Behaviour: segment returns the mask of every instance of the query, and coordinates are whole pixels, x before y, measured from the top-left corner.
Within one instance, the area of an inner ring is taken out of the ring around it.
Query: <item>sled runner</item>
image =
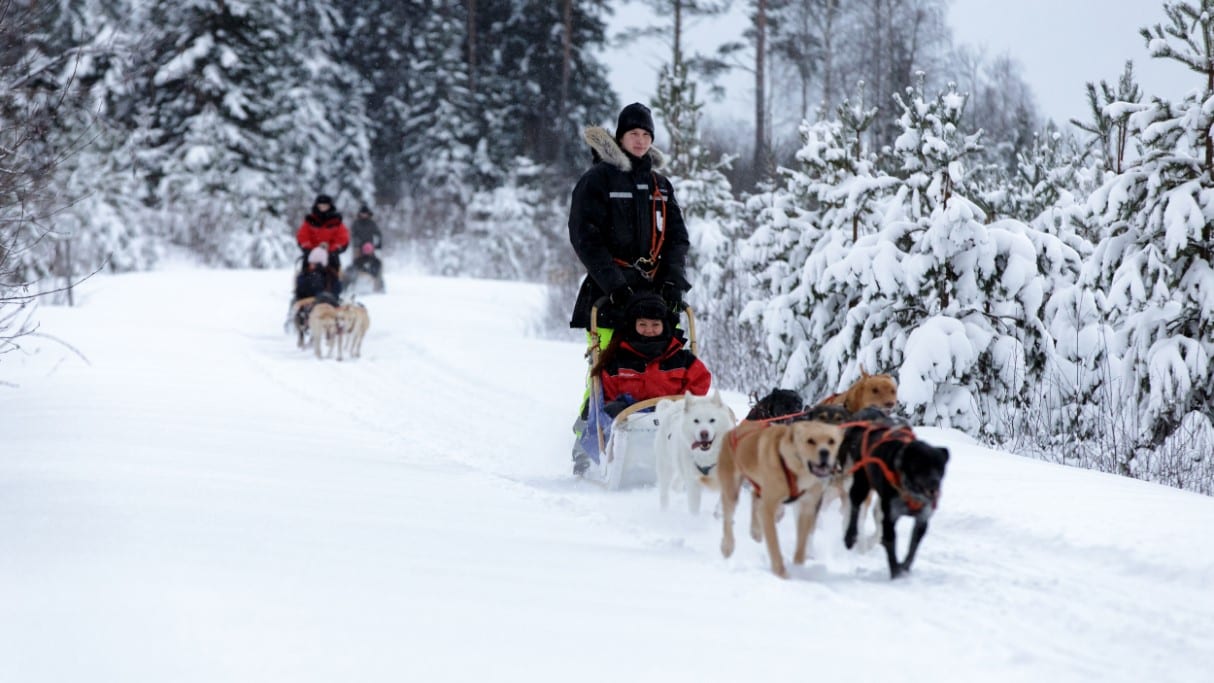
[[[581,448],[596,462],[582,475],[586,480],[598,483],[611,490],[656,484],[654,442],[659,424],[654,409],[661,400],[683,401],[683,395],[660,396],[639,401],[628,406],[613,419],[604,411],[604,399],[600,376],[592,376],[587,423],[580,439]],[[599,307],[606,299],[602,299],[592,306],[589,350],[587,354],[591,368],[595,365],[601,352],[597,320]],[[683,309],[687,322],[688,347],[693,354],[697,351],[693,310],[688,306]]]

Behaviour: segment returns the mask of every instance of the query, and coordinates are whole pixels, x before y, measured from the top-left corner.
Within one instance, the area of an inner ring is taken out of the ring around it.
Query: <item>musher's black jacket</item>
[[[580,288],[569,325],[574,328],[589,328],[591,305],[605,294],[626,284],[635,291],[659,289],[666,282],[684,291],[691,288],[685,272],[685,263],[690,244],[686,227],[670,181],[653,170],[661,165],[662,155],[653,148],[641,159],[627,155],[605,129],[593,126],[585,131],[584,138],[593,150],[596,162],[579,180],[573,191],[569,220],[570,243],[589,273]],[[659,202],[666,210],[665,231],[652,280],[647,280],[638,268],[620,264],[617,259],[632,264],[651,255],[651,249],[656,242],[653,223],[653,189],[655,181],[661,194]],[[600,310],[599,326],[616,327],[619,312]]]

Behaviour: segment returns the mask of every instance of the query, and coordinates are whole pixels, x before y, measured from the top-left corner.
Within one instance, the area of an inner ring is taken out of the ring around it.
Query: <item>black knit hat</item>
[[[630,325],[640,318],[666,321],[671,313],[663,298],[655,293],[646,291],[637,294],[628,301],[625,310],[625,316]]]
[[[326,194],[321,194],[317,196],[314,204],[327,204],[333,207],[333,202],[332,197]]]
[[[364,204],[359,209],[359,213],[362,214],[373,215],[372,211],[368,206]]]
[[[616,141],[621,140],[624,134],[633,129],[642,129],[648,132],[652,138],[654,134],[654,124],[650,109],[641,103],[632,103],[624,108],[619,114],[615,136]]]

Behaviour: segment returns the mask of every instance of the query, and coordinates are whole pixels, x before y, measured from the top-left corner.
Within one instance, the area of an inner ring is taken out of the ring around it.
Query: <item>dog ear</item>
[[[941,447],[936,448],[940,454],[942,458],[942,462],[947,463],[949,459],[949,452],[947,448]]]
[[[869,375],[864,366],[862,362],[861,364],[860,362],[859,367],[862,379],[868,377]]]

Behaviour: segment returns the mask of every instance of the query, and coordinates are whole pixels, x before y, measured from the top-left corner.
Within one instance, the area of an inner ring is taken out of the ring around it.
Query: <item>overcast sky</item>
[[[1024,66],[1024,78],[1032,86],[1043,114],[1061,122],[1074,117],[1086,119],[1085,82],[1102,80],[1116,81],[1127,59],[1133,60],[1144,94],[1176,98],[1200,84],[1199,78],[1176,63],[1149,59],[1138,28],[1165,21],[1160,0],[952,0],[949,21],[956,43],[984,47],[991,56],[1008,52]],[[659,48],[654,40],[608,50],[612,84],[623,102],[648,101],[656,88],[656,70],[668,56],[667,48]],[[689,41],[703,51],[739,37],[745,27],[747,0],[733,0],[733,12],[726,18],[702,22],[692,28]],[[735,118],[748,123],[753,111],[751,76],[738,74],[723,82],[727,90],[726,101],[708,104],[709,116],[716,120]],[[610,20],[613,34],[630,26],[655,24],[651,10],[636,1],[617,0],[615,16]]]

